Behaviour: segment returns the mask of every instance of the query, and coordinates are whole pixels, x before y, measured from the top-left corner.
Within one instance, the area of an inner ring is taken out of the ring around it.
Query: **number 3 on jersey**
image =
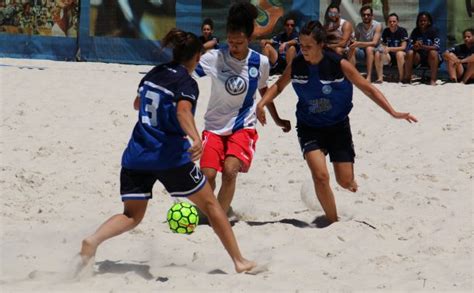
[[[157,110],[159,106],[160,100],[160,94],[149,90],[147,90],[145,96],[145,100],[146,104],[145,107],[145,113],[143,114],[147,114],[141,117],[141,122],[144,124],[150,125],[154,127],[158,126],[157,125]]]

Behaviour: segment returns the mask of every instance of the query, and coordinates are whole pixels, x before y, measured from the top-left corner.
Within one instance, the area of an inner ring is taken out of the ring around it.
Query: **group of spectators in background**
[[[474,78],[474,28],[468,28],[463,31],[463,43],[450,48],[443,53],[440,48],[440,38],[437,30],[433,25],[433,19],[429,12],[419,12],[416,19],[416,26],[409,36],[406,29],[399,25],[399,16],[395,13],[388,14],[387,27],[383,29],[383,25],[374,19],[372,6],[364,6],[359,10],[362,21],[355,26],[349,21],[342,18],[339,6],[331,3],[326,10],[324,17],[324,27],[327,33],[327,40],[326,48],[332,50],[348,59],[352,64],[366,66],[366,79],[372,83],[373,70],[374,66],[376,78],[374,83],[382,83],[384,79],[384,66],[397,67],[398,75],[394,80],[404,83],[412,83],[414,68],[430,69],[430,84],[435,85],[438,78],[438,70],[441,63],[445,60],[449,78],[446,82],[460,82],[467,83]],[[282,32],[269,39],[260,40],[262,54],[267,56],[272,66],[270,74],[281,74],[287,66],[300,51],[295,17],[288,16],[284,20],[284,27]],[[201,28],[203,33],[202,40],[206,49],[218,48],[218,39],[212,36],[213,28],[212,20],[206,18]]]

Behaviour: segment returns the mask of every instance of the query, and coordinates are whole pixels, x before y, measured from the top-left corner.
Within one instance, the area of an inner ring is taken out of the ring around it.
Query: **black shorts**
[[[147,200],[152,198],[152,190],[154,183],[158,180],[162,183],[171,196],[178,197],[187,197],[199,191],[205,184],[206,180],[198,166],[191,162],[176,168],[158,171],[138,170],[127,169],[122,167],[120,177],[120,190],[122,201],[131,200]]]
[[[287,63],[286,59],[279,55],[277,61],[271,66],[270,71],[270,75],[281,75],[284,71],[286,69]]]
[[[301,125],[297,125],[297,133],[301,149],[304,157],[306,153],[315,150],[319,150],[323,151],[325,155],[329,154],[331,162],[354,162],[355,154],[351,131],[350,127],[349,118],[346,119],[336,124],[331,126],[318,128]]]
[[[428,52],[430,51],[423,50],[414,51],[420,55],[420,63],[422,66],[429,67],[428,58]],[[443,60],[440,54],[439,53],[437,54],[438,58],[438,67],[442,62]]]

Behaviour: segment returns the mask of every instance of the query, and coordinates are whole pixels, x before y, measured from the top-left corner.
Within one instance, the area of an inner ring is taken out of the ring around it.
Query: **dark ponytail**
[[[173,47],[173,61],[180,63],[186,62],[193,58],[197,53],[202,51],[203,49],[202,43],[201,43],[196,35],[190,32],[186,32],[175,28],[172,28],[166,35],[162,40],[161,44],[163,48],[166,47]]]
[[[249,39],[253,33],[254,29],[254,22],[258,15],[258,11],[255,6],[248,2],[241,2],[233,5],[229,10],[226,29],[228,33],[231,32],[241,32],[245,34]]]
[[[327,35],[325,30],[322,25],[319,21],[310,21],[301,29],[300,34],[301,35],[311,35],[313,38],[318,44],[327,42]]]

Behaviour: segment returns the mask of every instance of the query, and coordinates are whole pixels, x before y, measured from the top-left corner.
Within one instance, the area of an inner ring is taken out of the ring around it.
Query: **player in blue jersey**
[[[185,197],[196,204],[208,217],[210,223],[231,257],[237,272],[247,271],[255,267],[255,263],[244,258],[241,254],[233,232],[226,215],[216,199],[209,184],[198,167],[193,162],[200,158],[202,151],[202,142],[194,120],[194,115],[199,92],[197,84],[190,74],[198,64],[203,47],[197,36],[191,33],[173,29],[163,38],[162,47],[173,45],[173,62],[157,66],[147,73],[140,83],[134,106],[138,113],[138,119],[127,147],[123,153],[120,180],[121,199],[124,203],[124,212],[113,216],[103,223],[94,233],[83,240],[80,254],[84,267],[95,254],[98,246],[104,241],[132,229],[140,223],[145,214],[148,200],[152,198],[152,189],[155,182],[159,180],[173,197]],[[188,137],[193,141],[189,143]]]
[[[302,152],[311,172],[317,196],[330,223],[338,220],[334,196],[329,183],[329,174],[325,157],[328,153],[333,164],[338,184],[349,191],[356,192],[358,187],[354,177],[353,165],[355,155],[348,116],[352,108],[353,84],[355,85],[378,105],[393,117],[399,119],[405,119],[410,122],[417,122],[416,118],[408,113],[401,113],[394,110],[382,93],[367,80],[363,78],[352,64],[337,54],[325,49],[326,33],[319,22],[311,21],[301,30],[299,39],[303,55],[298,55],[278,80],[266,93],[257,106],[257,118],[264,125],[266,121],[264,108],[266,104],[272,101],[291,81],[298,98],[296,114],[297,122],[297,132]]]
[[[203,154],[199,163],[203,172],[208,179],[214,190],[216,186],[216,177],[218,172],[222,172],[222,183],[218,195],[218,201],[227,213],[234,195],[238,173],[248,171],[252,162],[258,136],[256,129],[257,121],[255,113],[257,89],[262,96],[267,88],[267,82],[270,67],[268,58],[249,48],[249,43],[254,30],[254,22],[258,13],[256,7],[246,1],[234,5],[230,8],[226,24],[228,47],[217,50],[211,50],[201,56],[200,62],[195,71],[197,77],[210,76],[212,81],[211,93],[207,110],[205,114],[205,124],[203,134]],[[273,103],[269,103],[268,108],[277,125],[281,126],[284,131],[289,131],[289,121],[280,119]]]

